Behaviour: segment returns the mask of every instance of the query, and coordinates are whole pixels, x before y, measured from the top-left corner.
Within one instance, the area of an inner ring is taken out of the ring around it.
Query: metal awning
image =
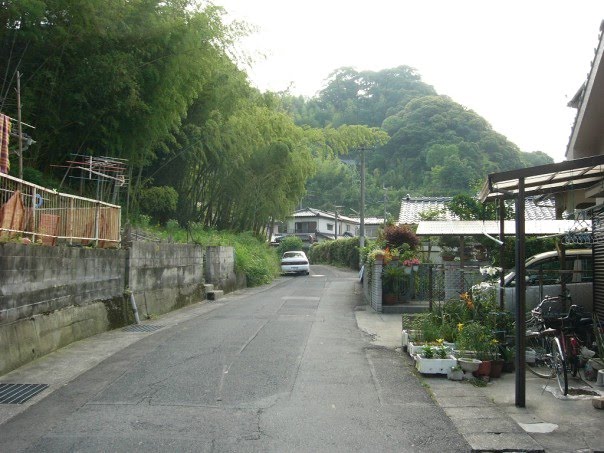
[[[480,202],[499,201],[499,210],[503,210],[504,199],[515,199],[515,231],[516,235],[515,254],[515,262],[516,284],[514,313],[516,322],[515,346],[516,358],[516,406],[525,408],[525,362],[526,300],[525,237],[528,225],[525,219],[525,200],[526,196],[551,195],[578,190],[589,189],[594,194],[604,190],[604,154],[580,159],[510,171],[502,172],[489,175],[479,195]],[[505,222],[500,222],[500,238],[505,234]],[[503,277],[500,276],[500,287],[503,287]],[[500,296],[500,304],[503,300],[502,290]]]
[[[476,236],[485,234],[494,235],[498,235],[501,230],[501,226],[500,221],[420,221],[416,233],[419,236]],[[577,231],[577,223],[573,220],[551,220],[543,221],[532,220],[526,221],[525,228],[525,235],[536,236],[562,235],[568,232],[584,232],[586,226],[591,228],[591,221],[585,221],[581,223],[582,231]],[[503,222],[505,235],[515,236],[516,232],[515,220],[507,220]]]
[[[536,195],[549,195],[572,190],[585,189],[600,184],[604,184],[604,155],[600,155],[579,159],[492,174],[488,175],[487,179],[479,195],[479,201],[484,202],[492,201],[496,199],[512,199],[517,196],[519,180],[524,179],[524,192],[525,196]]]

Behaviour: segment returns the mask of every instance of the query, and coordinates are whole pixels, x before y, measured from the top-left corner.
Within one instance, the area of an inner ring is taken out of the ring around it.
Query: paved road
[[[423,452],[468,451],[469,447],[440,407],[436,405],[398,352],[372,345],[356,325],[354,311],[360,300],[355,273],[314,265],[309,276],[285,278],[265,290],[247,293],[244,297],[229,297],[214,309],[170,328],[165,328],[122,350],[0,426],[0,450],[9,452],[124,451],[382,451]]]

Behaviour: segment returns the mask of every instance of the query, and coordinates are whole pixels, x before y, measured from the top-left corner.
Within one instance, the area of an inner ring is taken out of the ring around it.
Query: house
[[[569,104],[578,110],[571,132],[566,152],[567,161],[488,175],[479,197],[482,202],[512,200],[522,210],[526,196],[555,197],[557,219],[565,217],[574,220],[574,224],[560,236],[563,244],[579,244],[593,247],[593,311],[604,318],[604,100],[604,67],[601,62],[604,49],[604,22],[601,23],[598,44],[588,77]],[[516,233],[518,254],[524,257],[524,221],[519,215],[516,221],[520,230]],[[524,272],[522,261],[517,261],[518,271]]]
[[[360,218],[356,217],[348,217],[336,212],[325,211],[312,208],[304,208],[296,211],[286,220],[283,234],[288,235],[309,235],[316,241],[332,240],[344,237],[356,237],[360,235]],[[364,222],[365,230],[365,237],[370,238],[376,237],[379,225],[383,224],[383,219],[377,218],[366,218]]]
[[[587,79],[582,85],[568,105],[577,109],[576,115],[567,146],[566,157],[569,161],[597,156],[604,156],[604,65],[603,61],[604,47],[604,21],[601,21],[598,43]],[[573,213],[578,222],[592,219],[592,235],[594,266],[594,310],[600,318],[604,319],[604,177],[600,174],[599,181],[592,182],[585,188],[564,192],[557,197],[558,210]]]

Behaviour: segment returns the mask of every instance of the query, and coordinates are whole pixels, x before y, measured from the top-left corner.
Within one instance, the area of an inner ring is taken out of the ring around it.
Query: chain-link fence
[[[422,264],[412,267],[407,267],[397,263],[389,263],[384,269],[384,273],[388,273],[387,267],[399,267],[404,270],[398,284],[393,286],[383,283],[383,294],[396,293],[396,302],[422,301],[439,302],[458,297],[462,293],[470,291],[471,287],[485,280],[478,267],[461,266],[457,263],[451,264]]]

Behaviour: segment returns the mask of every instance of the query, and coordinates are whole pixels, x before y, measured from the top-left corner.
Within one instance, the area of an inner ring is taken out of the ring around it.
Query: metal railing
[[[73,245],[93,245],[99,247],[118,247],[120,243],[121,207],[96,200],[60,193],[5,174],[0,174],[0,242],[20,237],[33,242],[51,245],[62,243]]]

